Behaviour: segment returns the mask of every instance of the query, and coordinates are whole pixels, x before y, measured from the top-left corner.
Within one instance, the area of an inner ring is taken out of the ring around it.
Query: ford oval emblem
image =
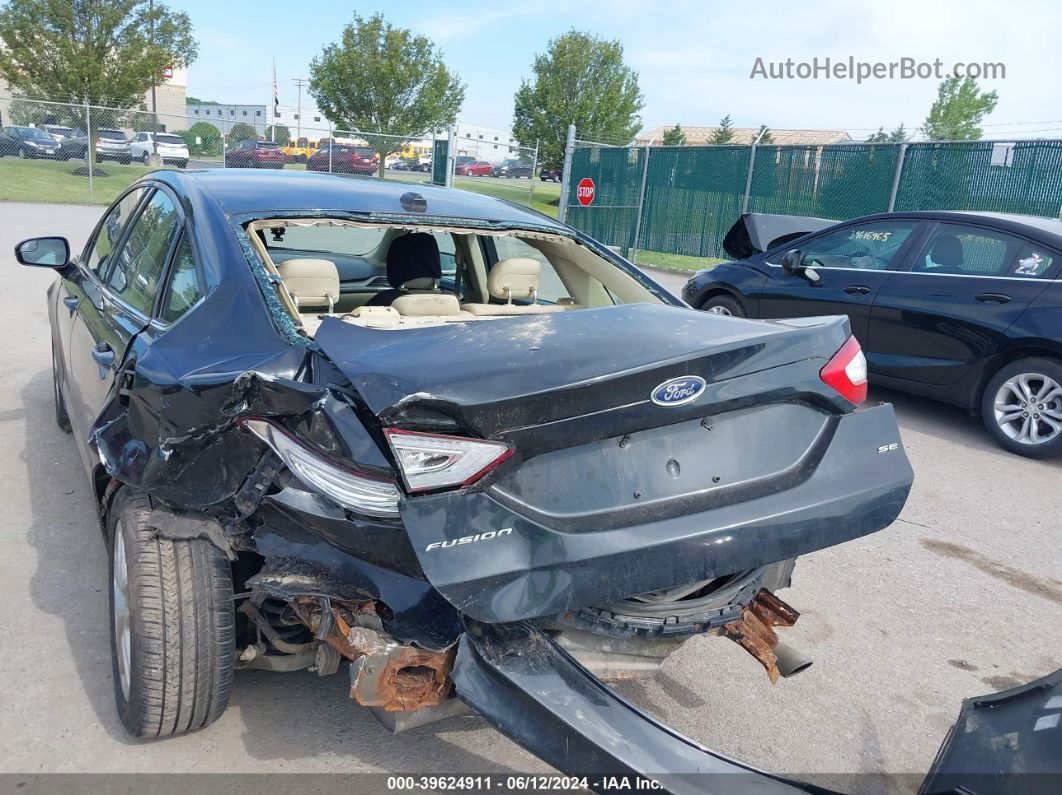
[[[656,387],[651,394],[651,399],[654,404],[664,407],[674,407],[687,404],[697,399],[706,390],[706,381],[699,376],[687,375],[667,380]]]

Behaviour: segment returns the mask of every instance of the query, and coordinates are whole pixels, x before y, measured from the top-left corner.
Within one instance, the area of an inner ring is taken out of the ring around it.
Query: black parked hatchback
[[[693,306],[714,313],[767,319],[846,313],[865,352],[872,382],[951,403],[981,414],[989,433],[1008,451],[1039,459],[1062,453],[1062,229],[1062,221],[1010,214],[935,211],[877,214],[839,223],[815,218],[747,214],[729,231],[723,246],[736,259],[698,272],[683,289],[683,298]]]

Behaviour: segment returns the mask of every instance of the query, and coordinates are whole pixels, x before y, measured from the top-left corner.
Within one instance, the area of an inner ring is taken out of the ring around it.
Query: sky
[[[166,0],[173,9],[188,11],[200,42],[200,57],[188,70],[188,95],[229,103],[265,104],[271,97],[272,61],[275,57],[281,105],[296,105],[295,78],[309,78],[309,63],[325,44],[336,41],[355,11],[366,17],[378,9],[394,24],[429,36],[467,86],[460,121],[507,130],[512,119],[512,96],[549,40],[573,28],[622,42],[627,63],[638,71],[645,104],[641,114],[644,129],[662,125],[711,126],[728,113],[737,127],[844,129],[860,140],[881,126],[919,128],[936,94],[938,79],[782,79],[749,78],[759,57],[765,66],[788,59],[878,62],[942,60],[945,73],[956,63],[1003,63],[1006,77],[979,81],[984,88],[999,91],[998,107],[985,121],[985,137],[1062,137],[1062,50],[1056,40],[1062,25],[1062,3],[1057,0],[970,0],[802,1],[698,2],[512,0],[504,4],[474,0],[413,0],[379,7],[324,0],[303,4],[270,0]]]

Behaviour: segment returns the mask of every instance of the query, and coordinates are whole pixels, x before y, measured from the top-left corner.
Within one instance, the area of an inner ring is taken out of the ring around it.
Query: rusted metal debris
[[[379,624],[373,603],[330,605],[331,615],[330,630],[320,639],[351,661],[351,698],[364,706],[381,708],[387,711],[406,711],[428,706],[437,706],[451,697],[452,685],[449,675],[456,655],[455,648],[439,652],[401,644],[378,630],[358,623]],[[313,598],[298,598],[291,603],[297,614],[318,637],[322,624],[322,606]]]
[[[773,650],[780,641],[773,627],[789,627],[794,625],[799,617],[799,613],[772,593],[764,589],[744,608],[740,618],[723,626],[722,634],[739,644],[763,665],[772,683],[776,683],[780,675],[777,658]]]

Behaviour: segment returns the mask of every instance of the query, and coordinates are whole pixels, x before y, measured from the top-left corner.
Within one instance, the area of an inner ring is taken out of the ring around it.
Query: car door
[[[935,223],[913,257],[911,271],[894,275],[879,292],[871,314],[870,343],[866,356],[872,373],[943,387],[956,382],[968,373],[978,360],[999,350],[1005,342],[1007,330],[1059,271],[1062,259],[1059,254],[1026,238],[988,226],[947,222]]]
[[[905,266],[907,253],[921,226],[918,220],[897,218],[853,223],[833,228],[795,244],[802,252],[802,265],[813,268],[820,278],[816,283],[799,273],[787,274],[779,263],[785,248],[772,253],[764,260],[768,273],[760,292],[758,318],[779,318],[845,314],[849,316],[853,333],[864,347],[867,343],[870,311],[880,288],[900,269]]]
[[[67,408],[76,431],[84,440],[90,436],[96,421],[111,395],[115,382],[126,363],[126,352],[130,341],[151,319],[160,280],[178,229],[179,215],[174,201],[166,192],[155,190],[139,200],[134,217],[119,234],[117,246],[106,253],[105,261],[83,280],[83,296],[76,308],[70,334],[67,368],[77,396]],[[86,466],[92,467],[94,462],[86,459]],[[104,229],[112,219],[109,213]]]

